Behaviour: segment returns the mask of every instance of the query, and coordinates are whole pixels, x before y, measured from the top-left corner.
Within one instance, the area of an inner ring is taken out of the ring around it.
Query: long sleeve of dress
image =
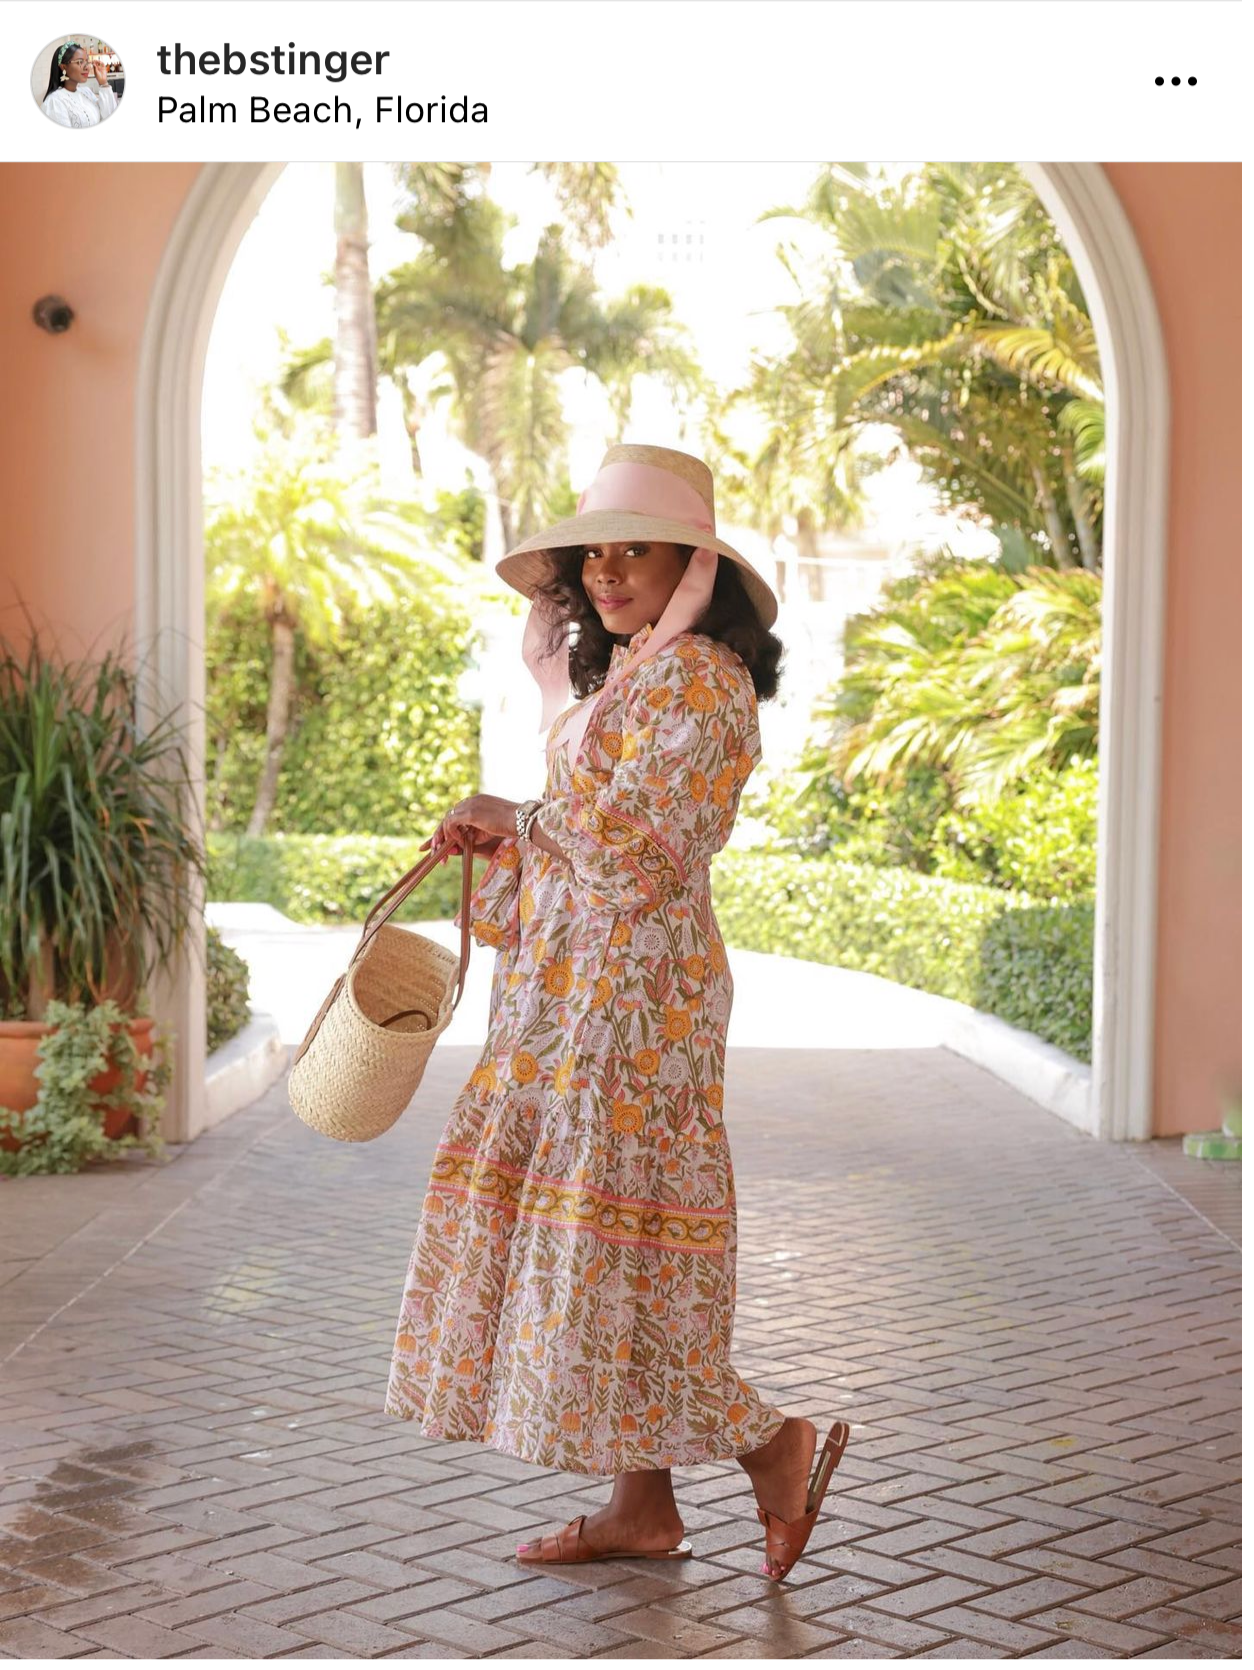
[[[615,761],[607,781],[580,770],[572,774],[569,791],[546,799],[537,817],[538,826],[561,848],[589,908],[616,911],[652,910],[684,890],[690,876],[726,844],[732,830],[743,785],[761,756],[756,699],[750,674],[733,652],[720,644],[689,637],[665,648],[633,672],[623,706],[622,731],[598,731],[600,747]]]

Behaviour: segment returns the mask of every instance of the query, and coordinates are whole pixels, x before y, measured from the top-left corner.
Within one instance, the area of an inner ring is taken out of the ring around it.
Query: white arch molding
[[[1169,424],[1166,358],[1156,304],[1132,228],[1101,165],[1087,163],[1021,164],[1067,242],[1094,319],[1108,403],[1099,792],[1092,1066],[1085,1129],[1103,1140],[1143,1139],[1152,1135],[1161,719]],[[204,594],[200,410],[206,345],[224,282],[245,231],[284,164],[220,163],[203,167],[177,220],[154,284],[141,352],[137,403],[136,630],[152,698],[180,708],[194,753],[203,813]],[[159,1016],[175,1026],[178,1045],[165,1131],[169,1140],[189,1140],[205,1126],[204,928],[199,910],[193,917],[192,956],[152,992]]]

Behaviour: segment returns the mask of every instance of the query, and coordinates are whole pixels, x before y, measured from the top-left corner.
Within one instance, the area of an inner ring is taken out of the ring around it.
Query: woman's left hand
[[[440,847],[448,843],[452,852],[460,853],[466,841],[472,841],[475,852],[494,852],[501,838],[516,835],[515,813],[518,803],[500,797],[480,794],[458,802],[444,817],[434,834],[422,843],[422,847]]]

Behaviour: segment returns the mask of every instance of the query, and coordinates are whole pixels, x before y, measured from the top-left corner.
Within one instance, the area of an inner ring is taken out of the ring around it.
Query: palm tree
[[[834,722],[835,739],[806,764],[824,776],[834,772],[847,788],[861,775],[882,786],[901,786],[910,766],[928,766],[944,774],[960,807],[1001,792],[1040,769],[1059,769],[1073,757],[1096,758],[1100,691],[1101,579],[1080,569],[1059,572],[1041,565],[1019,574],[942,555],[929,569],[893,583],[876,609],[851,619],[846,628],[846,663],[842,679],[817,716]]]
[[[374,306],[368,259],[368,228],[362,163],[336,163],[335,168],[335,214],[336,254],[335,265],[336,333],[334,363],[335,421],[338,434],[351,439],[364,439],[377,433],[377,397],[378,363]]]
[[[568,433],[558,380],[571,369],[581,369],[605,388],[619,436],[629,417],[634,376],[657,375],[678,398],[705,391],[703,376],[672,313],[669,295],[657,287],[634,286],[618,298],[603,298],[585,261],[570,250],[562,225],[547,226],[531,260],[507,266],[503,250],[511,219],[487,195],[488,164],[402,164],[397,174],[408,199],[397,224],[421,240],[417,259],[387,275],[375,289],[380,366],[403,387],[412,437],[422,416],[414,407],[413,373],[438,374],[431,397],[450,394],[462,440],[488,463],[501,504],[504,537],[512,542],[569,508],[565,461]],[[595,236],[617,177],[603,165],[562,165],[566,202],[580,201],[585,236]],[[302,398],[331,350],[324,342],[290,359],[281,386],[291,397]]]
[[[1100,568],[1103,413],[1101,376],[1092,324],[1072,265],[1030,184],[1008,166],[932,164],[897,184],[856,179],[847,168],[825,169],[802,207],[767,211],[809,221],[827,233],[831,253],[812,277],[796,273],[801,300],[785,309],[794,345],[782,364],[761,367],[742,395],[772,414],[782,388],[784,404],[775,425],[785,449],[801,415],[817,454],[875,423],[891,426],[949,506],[985,515],[999,533],[1007,565]]]
[[[324,429],[306,422],[287,433],[258,434],[260,446],[244,473],[211,476],[206,488],[206,591],[211,613],[244,603],[264,614],[272,647],[264,765],[246,832],[261,835],[273,810],[291,716],[296,632],[325,643],[341,625],[343,605],[350,599],[382,601],[408,589],[437,582],[465,583],[461,564],[425,547],[413,507],[382,497],[369,462],[349,467]]]

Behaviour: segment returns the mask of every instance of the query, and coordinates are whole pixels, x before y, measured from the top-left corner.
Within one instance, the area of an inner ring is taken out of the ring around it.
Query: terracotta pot
[[[10,1021],[0,1023],[0,1107],[24,1112],[36,1104],[40,1087],[35,1072],[38,1062],[37,1050],[41,1039],[54,1029],[42,1022]],[[104,1127],[105,1135],[111,1139],[136,1132],[136,1119],[124,1107],[106,1106]],[[152,1056],[154,1018],[138,1017],[127,1023],[127,1030],[141,1057]],[[110,1067],[95,1076],[89,1084],[93,1094],[107,1096],[120,1085],[121,1076],[118,1068]],[[0,1134],[0,1147],[14,1152],[21,1146],[19,1141],[6,1134]],[[141,1091],[146,1087],[147,1073],[142,1067],[136,1072],[135,1090]]]

